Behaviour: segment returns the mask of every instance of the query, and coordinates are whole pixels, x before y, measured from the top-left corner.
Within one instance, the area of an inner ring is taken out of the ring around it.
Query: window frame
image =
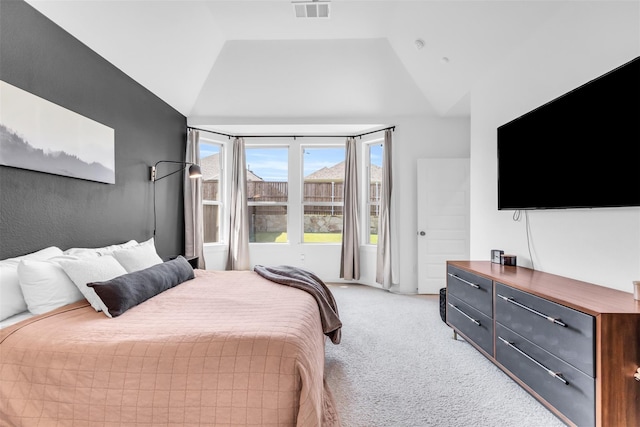
[[[381,164],[380,167],[382,168],[384,164],[384,155],[385,153],[384,138],[376,138],[363,142],[364,159],[363,161],[364,165],[363,194],[366,195],[362,198],[363,214],[363,219],[362,217],[365,232],[363,238],[363,244],[370,246],[377,246],[377,242],[372,244],[371,239],[371,210],[373,206],[377,207],[378,217],[379,218],[381,200],[380,193],[378,195],[377,203],[372,203],[370,195],[372,181],[371,180],[371,150],[372,146],[380,145],[382,152]],[[381,180],[379,188],[382,189],[382,182]]]
[[[227,222],[225,213],[226,209],[227,180],[226,171],[226,143],[217,139],[212,135],[201,133],[199,144],[200,156],[200,161],[202,164],[202,151],[203,145],[218,146],[219,165],[218,184],[218,200],[205,199],[202,193],[202,204],[204,212],[204,206],[218,206],[218,240],[210,242],[203,242],[203,244],[209,246],[226,244],[226,235]],[[205,217],[203,212],[203,229]],[[204,179],[201,184],[204,186]]]
[[[299,196],[301,208],[300,213],[300,244],[321,245],[342,245],[343,231],[340,232],[340,242],[309,242],[305,241],[305,210],[306,206],[316,206],[339,207],[342,211],[344,208],[344,200],[337,202],[309,202],[305,201],[305,163],[304,159],[306,149],[313,149],[311,150],[321,149],[342,148],[344,151],[344,155],[341,161],[346,161],[346,142],[336,142],[332,143],[309,143],[300,145],[300,192]]]
[[[291,237],[289,231],[289,223],[291,193],[290,188],[291,175],[290,168],[291,149],[290,145],[274,142],[268,142],[263,144],[257,143],[245,143],[245,159],[247,156],[247,151],[254,149],[282,149],[286,150],[287,160],[287,181],[282,181],[287,183],[287,202],[267,201],[263,202],[249,201],[247,198],[247,204],[248,208],[254,207],[275,206],[281,206],[285,207],[286,213],[286,228],[285,232],[287,237],[286,241],[282,242],[262,242],[250,241],[249,245],[257,244],[261,245],[268,244],[278,244],[278,245],[290,243]],[[246,166],[249,171],[250,164],[247,162]],[[272,181],[276,183],[280,181]]]
[[[248,206],[282,206],[286,208],[286,242],[277,242],[277,245],[288,244],[337,245],[341,242],[305,242],[304,229],[305,206],[334,206],[344,209],[344,199],[337,202],[321,202],[305,201],[304,189],[305,175],[305,151],[327,148],[337,148],[345,150],[345,155],[341,161],[346,161],[346,143],[342,141],[333,141],[315,140],[299,144],[280,137],[274,137],[245,144],[245,149],[285,149],[287,154],[287,170],[288,196],[286,202],[265,201],[265,202],[247,201]],[[229,221],[227,210],[230,187],[229,175],[231,164],[229,145],[230,141],[223,140],[215,135],[201,134],[200,143],[219,147],[220,159],[220,177],[219,200],[202,199],[203,206],[218,206],[220,218],[219,233],[219,241],[205,243],[205,245],[227,245]],[[384,160],[384,139],[379,137],[365,138],[358,146],[360,157],[359,163],[362,167],[360,203],[362,214],[360,215],[361,227],[366,231],[361,238],[361,245],[372,247],[377,245],[371,242],[371,212],[372,206],[379,206],[380,200],[376,203],[372,203],[370,199],[370,180],[371,148],[379,144],[382,148],[382,155]],[[276,242],[250,242],[250,244],[267,244]],[[248,161],[247,167],[251,166]]]

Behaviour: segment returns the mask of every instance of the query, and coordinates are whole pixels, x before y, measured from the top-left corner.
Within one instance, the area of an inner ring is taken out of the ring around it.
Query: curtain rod
[[[195,130],[212,133],[230,138],[236,138],[240,137],[245,138],[292,138],[295,140],[296,138],[313,137],[349,138],[356,138],[382,131],[389,130],[395,131],[395,126],[390,126],[385,128],[372,131],[360,134],[352,135],[232,135],[220,132],[189,126],[187,126],[187,130]]]

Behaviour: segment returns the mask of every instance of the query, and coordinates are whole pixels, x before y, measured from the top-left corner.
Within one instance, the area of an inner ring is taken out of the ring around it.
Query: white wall
[[[385,123],[397,126],[393,135],[393,189],[396,201],[397,260],[398,284],[391,289],[395,292],[406,293],[415,293],[417,289],[417,254],[416,159],[427,158],[469,157],[469,120],[465,118],[445,119],[435,118],[397,117],[393,118],[364,120],[360,118],[351,120],[352,123]],[[311,270],[327,282],[340,282],[339,275],[341,245],[302,244],[296,241],[285,244],[250,244],[251,265],[261,264],[266,265],[288,264],[301,267]],[[375,283],[376,251],[374,246],[361,246],[361,279],[357,282],[380,287]],[[226,245],[205,245],[205,257],[208,269],[223,269],[226,262]],[[349,118],[340,118],[341,123],[349,123]],[[300,257],[304,253],[304,262]],[[336,123],[336,119],[329,122]]]
[[[469,158],[470,127],[468,118],[424,118],[415,119],[398,120],[394,140],[394,151],[393,155],[394,179],[393,188],[396,200],[395,212],[398,249],[397,260],[399,285],[391,290],[401,293],[417,293],[417,267],[419,261],[417,257],[417,171],[417,158]],[[368,268],[367,272],[372,271],[372,276],[364,276],[362,283],[375,284],[375,253],[372,261],[373,269]]]
[[[471,259],[488,260],[491,249],[501,249],[517,255],[519,265],[531,266],[532,260],[536,269],[630,292],[633,280],[640,280],[640,208],[577,209],[527,212],[531,234],[531,258],[527,244],[525,215],[518,222],[512,219],[513,211],[497,211],[496,132],[497,127],[530,110],[640,55],[640,2],[565,2],[520,49],[502,63],[472,89],[471,104]],[[638,191],[638,182],[629,185],[631,191]]]

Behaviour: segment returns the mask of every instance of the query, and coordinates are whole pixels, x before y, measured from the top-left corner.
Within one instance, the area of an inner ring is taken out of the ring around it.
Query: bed
[[[327,340],[317,301],[310,293],[268,280],[253,271],[215,271],[195,270],[194,277],[128,308],[122,313],[111,318],[94,309],[87,298],[20,321],[0,330],[0,425],[7,426],[90,425],[95,426],[258,425],[263,426],[339,426],[340,422],[330,393],[324,381],[324,347]]]

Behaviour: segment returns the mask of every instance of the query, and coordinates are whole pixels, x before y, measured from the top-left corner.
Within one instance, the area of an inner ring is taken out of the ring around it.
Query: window
[[[380,209],[380,202],[382,178],[382,164],[384,152],[384,145],[378,141],[366,145],[366,160],[367,164],[366,171],[366,187],[367,191],[366,195],[367,207],[366,228],[369,232],[366,235],[366,243],[374,245],[378,243],[378,224]]]
[[[259,243],[287,243],[288,177],[288,147],[274,147],[254,146],[245,148],[247,168],[247,191],[249,215],[250,242]]]
[[[304,147],[302,156],[303,182],[303,243],[342,243],[343,209],[343,188],[344,180],[345,148],[341,146],[325,147],[310,146]]]
[[[202,172],[203,221],[204,229],[204,243],[214,243],[221,242],[221,220],[223,217],[223,191],[224,187],[223,152],[223,147],[221,143],[201,137],[200,142],[200,164]]]

